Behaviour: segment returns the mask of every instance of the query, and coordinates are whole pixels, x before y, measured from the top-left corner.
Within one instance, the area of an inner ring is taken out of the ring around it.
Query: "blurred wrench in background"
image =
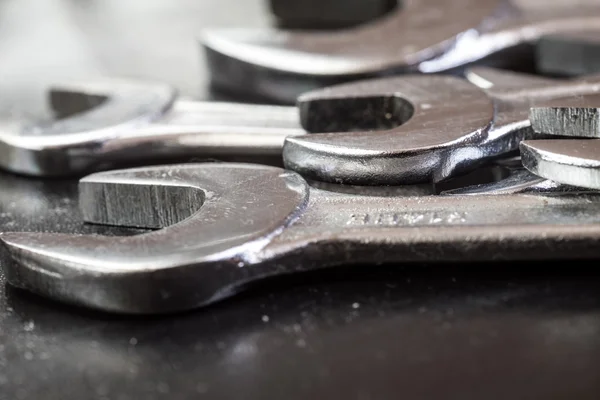
[[[311,31],[307,32],[276,30],[222,29],[206,30],[201,37],[201,43],[205,50],[213,84],[217,87],[236,92],[243,91],[279,102],[292,103],[301,92],[338,83],[384,75],[412,72],[431,73],[449,71],[494,55],[501,55],[500,62],[519,65],[525,47],[548,35],[590,30],[597,31],[600,23],[600,4],[595,0],[405,0],[402,5],[384,17],[360,26],[336,31]]]
[[[307,133],[300,127],[297,109],[293,107],[193,101],[178,99],[176,91],[167,84],[142,81],[105,79],[94,81],[76,81],[53,85],[49,93],[49,104],[59,120],[43,123],[5,118],[0,124],[0,167],[21,174],[49,177],[76,175],[125,163],[159,162],[163,159],[205,156],[276,156],[279,160],[285,136]]]
[[[48,233],[2,233],[2,267],[10,284],[58,300],[107,311],[125,313],[162,313],[188,309],[208,304],[233,295],[254,281],[273,276],[320,269],[336,265],[398,263],[421,261],[474,261],[550,259],[577,259],[600,256],[600,195],[596,193],[511,194],[481,195],[416,196],[399,192],[392,196],[333,192],[310,187],[299,174],[273,167],[245,164],[210,163],[152,167],[97,173],[80,180],[80,207],[87,222],[124,226],[163,228],[149,233],[126,237]]]

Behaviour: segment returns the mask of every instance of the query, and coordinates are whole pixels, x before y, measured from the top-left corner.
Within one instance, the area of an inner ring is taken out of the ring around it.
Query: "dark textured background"
[[[180,315],[151,318],[118,317],[70,308],[7,287],[0,278],[0,399],[149,399],[196,398],[297,399],[316,398],[369,399],[600,399],[600,282],[594,273],[583,273],[583,267],[597,266],[596,262],[587,264],[541,263],[532,265],[496,264],[351,268],[269,282],[248,293],[215,306]],[[257,0],[74,0],[68,1],[6,0],[0,3],[0,102],[4,111],[46,116],[43,93],[45,85],[57,79],[101,74],[162,79],[175,84],[186,95],[207,99],[206,80],[194,36],[204,26],[260,26],[270,23],[265,4]],[[116,233],[109,229],[82,225],[77,208],[75,182],[39,181],[0,175],[0,230],[35,230]]]

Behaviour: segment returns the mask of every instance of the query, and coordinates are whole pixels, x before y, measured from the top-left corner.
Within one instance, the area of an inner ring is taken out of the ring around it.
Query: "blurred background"
[[[252,27],[266,26],[275,23],[267,2],[263,0],[101,0],[2,0],[0,6],[0,114],[8,108],[15,112],[37,115],[48,115],[44,95],[45,87],[58,80],[98,76],[127,77],[162,80],[176,86],[183,95],[199,98],[207,98],[207,76],[204,69],[203,54],[196,38],[203,28],[235,26]]]

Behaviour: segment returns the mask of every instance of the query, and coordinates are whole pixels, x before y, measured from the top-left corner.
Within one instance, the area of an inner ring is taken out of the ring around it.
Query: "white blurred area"
[[[201,29],[212,27],[254,27],[267,26],[272,22],[265,0],[2,0],[0,4],[0,116],[10,109],[18,113],[47,115],[43,90],[50,84],[58,80],[99,76],[130,77],[165,81],[174,85],[185,95],[202,99],[207,80],[202,53],[197,40]]]

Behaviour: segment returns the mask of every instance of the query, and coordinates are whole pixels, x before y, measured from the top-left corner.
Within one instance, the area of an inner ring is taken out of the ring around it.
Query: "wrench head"
[[[175,89],[168,85],[159,83],[112,79],[102,79],[94,81],[75,81],[54,85],[49,94],[49,102],[58,119],[47,123],[0,121],[0,167],[21,174],[41,176],[52,176],[69,175],[86,171],[94,160],[93,153],[101,153],[104,145],[122,129],[129,129],[159,119],[171,108],[177,96]]]
[[[298,100],[303,128],[312,134],[287,138],[283,150],[285,166],[311,179],[329,182],[360,185],[396,185],[438,181],[471,166],[477,160],[486,156],[478,153],[476,144],[484,140],[494,117],[494,103],[483,90],[462,79],[441,75],[407,75],[397,78],[387,78],[349,83],[304,94]]]
[[[186,309],[209,303],[231,294],[236,289],[226,282],[243,283],[247,268],[251,268],[257,251],[302,213],[308,200],[308,187],[300,175],[277,168],[257,165],[215,163],[162,166],[96,173],[83,179],[80,184],[80,204],[85,219],[89,222],[118,225],[163,228],[149,233],[126,237],[114,237],[49,233],[5,233],[0,236],[4,250],[2,264],[8,280],[12,285],[67,302],[115,312],[152,313]]]
[[[531,172],[541,177],[565,184],[592,189],[600,189],[600,141],[593,139],[552,139],[548,140],[528,140],[521,142],[520,146],[523,165]]]
[[[592,96],[574,96],[570,98],[558,100],[543,107],[532,107],[530,110],[530,119],[532,128],[536,133],[557,136],[587,138],[600,138],[600,95]]]
[[[306,91],[348,81],[385,74],[417,70],[420,63],[440,55],[449,50],[461,34],[479,30],[504,2],[500,0],[460,0],[451,2],[434,0],[413,0],[402,2],[402,6],[383,17],[360,26],[336,31],[304,31],[225,29],[204,31],[201,41],[205,49],[213,85],[232,91],[246,90],[255,95],[284,103],[293,103],[298,95]]]

